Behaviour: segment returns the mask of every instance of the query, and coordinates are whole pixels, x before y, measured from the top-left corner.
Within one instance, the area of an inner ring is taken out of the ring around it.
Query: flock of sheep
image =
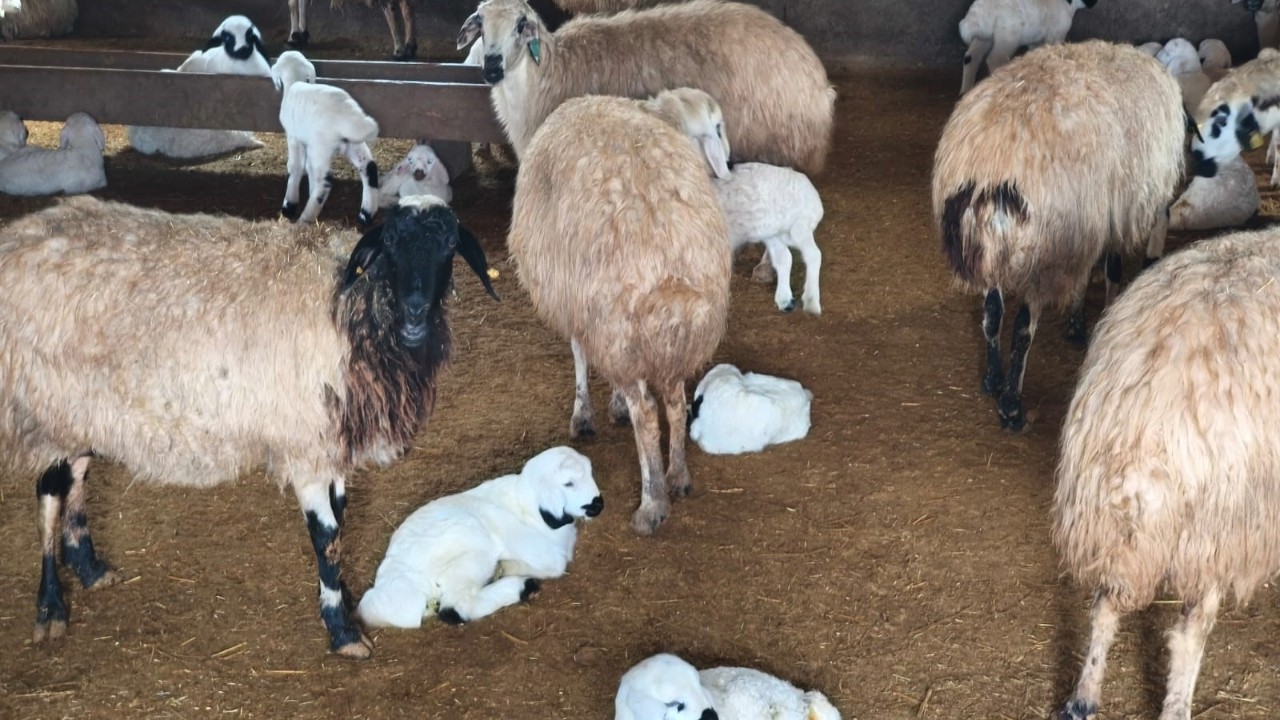
[[[260,465],[297,494],[317,556],[322,616],[335,652],[362,659],[372,651],[359,623],[416,627],[426,616],[465,623],[527,598],[571,561],[578,522],[604,509],[587,457],[556,447],[530,460],[523,471],[426,505],[395,533],[373,586],[354,609],[341,579],[340,533],[350,472],[400,457],[433,411],[437,377],[452,342],[444,304],[458,254],[496,300],[482,246],[449,208],[448,179],[424,145],[389,173],[379,173],[368,147],[379,127],[343,90],[317,83],[314,65],[294,50],[269,63],[252,22],[234,15],[186,70],[270,75],[279,90],[289,152],[283,213],[296,223],[171,214],[77,197],[0,227],[0,449],[15,469],[37,475],[43,564],[35,638],[65,634],[67,610],[58,576],[57,552],[86,588],[112,584],[117,574],[95,553],[85,517],[85,477],[91,457],[101,454],[156,482],[210,487]],[[1068,337],[1089,347],[1063,428],[1052,536],[1069,572],[1094,591],[1091,639],[1079,682],[1059,717],[1083,720],[1097,715],[1106,656],[1122,615],[1149,605],[1164,587],[1180,596],[1185,610],[1169,637],[1170,669],[1161,720],[1187,720],[1205,642],[1223,600],[1243,601],[1280,571],[1280,376],[1269,362],[1280,350],[1280,230],[1240,233],[1206,240],[1162,259],[1171,217],[1219,212],[1248,188],[1257,211],[1253,174],[1239,156],[1280,126],[1280,51],[1234,68],[1221,43],[1178,40],[1143,48],[1099,41],[1064,44],[1074,13],[1097,0],[976,0],[959,28],[967,49],[961,95],[937,146],[931,193],[943,256],[961,288],[983,294],[984,391],[993,396],[1002,428],[1023,430],[1022,388],[1030,346],[1044,308],[1069,309]],[[836,98],[821,62],[801,36],[754,5],[698,0],[608,14],[637,2],[591,2],[586,14],[551,32],[525,0],[484,0],[462,26],[457,47],[470,45],[519,162],[508,247],[537,315],[571,344],[576,384],[570,436],[595,433],[586,377],[590,366],[611,385],[610,415],[633,424],[642,480],[633,530],[653,534],[691,485],[685,454],[689,418],[721,392],[701,385],[690,413],[685,386],[707,364],[725,332],[732,253],[746,242],[764,242],[779,310],[792,311],[791,248],[805,259],[804,311],[821,314],[815,230],[824,212],[809,175],[821,173],[830,147]],[[742,667],[698,671],[672,655],[657,655],[624,674],[616,699],[618,720],[840,717],[824,696]],[[752,449],[807,433],[809,393],[797,384],[777,384],[732,408],[767,427],[758,440],[722,439],[711,411],[692,435],[705,446]],[[102,133],[87,115],[69,118],[60,151],[27,149],[21,119],[0,113],[0,193],[9,161],[44,164],[94,142],[101,174]],[[337,153],[352,161],[363,183],[360,240],[318,223]],[[1084,291],[1098,268],[1107,282],[1109,307],[1090,335],[1083,318]],[[1121,257],[1139,252],[1148,267],[1120,293]],[[1000,348],[1006,301],[1018,297],[1007,366]],[[706,378],[743,392],[753,377],[719,367]],[[292,1],[294,46],[306,45],[305,1]],[[413,57],[411,8],[401,0],[405,30],[396,55]],[[157,144],[182,142],[183,131],[162,128]],[[47,305],[43,289],[57,285],[64,302]],[[90,182],[57,188],[71,194],[102,187]],[[1188,156],[1194,180],[1178,201]],[[299,213],[301,176],[311,194]],[[1249,0],[1259,19],[1274,8]],[[663,458],[660,411],[669,431]]]

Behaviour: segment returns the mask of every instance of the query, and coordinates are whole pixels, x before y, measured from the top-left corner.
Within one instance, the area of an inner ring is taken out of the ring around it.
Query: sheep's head
[[[688,136],[696,149],[704,158],[712,174],[719,178],[727,178],[730,174],[728,163],[730,148],[725,130],[722,110],[715,99],[707,93],[699,89],[685,87],[664,91],[645,102],[644,106],[651,112]]]
[[[571,524],[579,518],[594,518],[602,512],[604,503],[593,477],[590,460],[573,449],[561,446],[544,451],[528,461],[520,474],[522,479],[534,488],[540,514],[548,526],[555,529]]]
[[[69,116],[60,134],[60,148],[95,149],[99,154],[105,151],[105,140],[104,133],[94,119],[86,113],[80,112]]]
[[[387,215],[383,223],[366,233],[353,250],[344,275],[342,292],[359,282],[385,283],[391,294],[397,335],[406,348],[422,347],[428,338],[431,323],[452,283],[452,266],[455,253],[461,255],[480,278],[489,294],[498,299],[489,279],[487,263],[482,249],[474,236],[458,222],[456,215],[442,200],[433,196],[410,196],[402,199]]]
[[[27,143],[28,131],[21,117],[13,111],[0,111],[0,146],[12,150],[22,147]]]
[[[502,82],[507,72],[516,68],[528,57],[536,64],[540,64],[548,53],[543,43],[544,27],[540,18],[524,0],[485,0],[464,23],[458,37],[458,49],[463,48],[478,37],[484,45],[483,62],[483,76],[486,83],[492,86]]]
[[[411,172],[414,180],[420,182],[430,179],[434,183],[440,185],[447,185],[449,181],[448,171],[440,161],[432,147],[425,141],[420,141],[406,154],[407,170]]]
[[[257,50],[265,60],[267,54],[260,32],[248,18],[242,15],[234,15],[226,18],[218,27],[206,43],[205,49],[209,50],[220,47],[231,57],[240,60],[246,60]]]
[[[314,65],[303,55],[299,52],[290,50],[281,54],[271,68],[271,75],[273,82],[278,90],[285,90],[292,85],[298,82],[314,83],[317,77]]]
[[[640,662],[623,675],[615,701],[615,720],[719,720],[708,693],[702,685],[697,671],[693,666],[676,656],[668,654],[659,654]]]
[[[1209,113],[1207,121],[1199,125],[1191,144],[1194,174],[1203,177],[1214,177],[1220,165],[1232,159],[1247,149],[1258,149],[1265,143],[1264,134],[1280,126],[1280,96],[1256,103],[1257,98],[1246,98],[1237,102],[1222,102]]]
[[[1181,38],[1175,38],[1168,41],[1156,55],[1156,59],[1175,77],[1190,74],[1200,71],[1200,61],[1196,49],[1188,40]]]

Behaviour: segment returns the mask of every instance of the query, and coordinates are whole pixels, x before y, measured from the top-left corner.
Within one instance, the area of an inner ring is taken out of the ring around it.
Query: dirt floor
[[[317,613],[315,561],[294,498],[255,473],[234,484],[202,492],[133,483],[122,469],[100,462],[90,474],[90,521],[100,550],[127,575],[125,584],[93,593],[67,583],[72,620],[67,637],[49,648],[30,644],[39,559],[32,477],[0,479],[0,718],[610,718],[618,679],[630,665],[657,651],[677,652],[698,665],[751,665],[826,692],[847,718],[1045,718],[1069,694],[1085,642],[1087,593],[1062,577],[1048,534],[1057,433],[1082,353],[1064,341],[1060,317],[1043,323],[1030,359],[1025,395],[1034,423],[1022,436],[1000,431],[992,402],[978,392],[983,355],[977,299],[953,293],[929,216],[929,179],[935,142],[955,99],[955,73],[859,72],[839,77],[839,128],[828,173],[817,181],[827,210],[817,238],[824,251],[822,318],[777,312],[768,289],[748,281],[756,252],[736,263],[729,331],[715,359],[800,380],[815,393],[810,437],[749,456],[689,456],[695,487],[655,538],[636,537],[627,524],[638,499],[638,466],[631,431],[606,426],[596,440],[574,444],[593,460],[607,510],[582,530],[574,565],[532,601],[460,629],[433,621],[418,632],[376,632],[374,659],[358,664],[331,656]],[[514,178],[509,168],[463,177],[456,185],[456,207],[500,271],[501,305],[488,300],[461,266],[451,318],[457,341],[453,364],[441,382],[437,410],[408,457],[390,468],[364,471],[349,484],[344,576],[356,593],[368,587],[393,527],[423,502],[518,468],[527,457],[567,440],[573,372],[568,345],[537,322],[507,260],[504,245]],[[284,187],[283,142],[270,136],[264,149],[200,166],[178,167],[138,156],[112,130],[107,187],[99,196],[174,211],[211,210],[266,219],[276,215]],[[1263,591],[1248,609],[1227,611],[1213,634],[1195,703],[1200,719],[1275,717],[1280,697],[1280,601]],[[1155,717],[1163,684],[1163,633],[1177,609],[1167,602],[1125,622],[1106,677],[1103,718]],[[354,223],[359,189],[348,167],[323,217]],[[0,198],[0,222],[48,203]],[[381,141],[378,158],[385,168],[408,143]],[[32,139],[51,144],[58,126],[38,124]],[[1102,306],[1097,287],[1088,305],[1091,325]],[[608,389],[597,383],[593,395],[602,413]]]

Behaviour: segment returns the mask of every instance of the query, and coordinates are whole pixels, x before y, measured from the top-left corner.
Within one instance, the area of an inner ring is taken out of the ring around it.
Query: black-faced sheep
[[[568,447],[558,447],[544,451],[527,462],[520,473],[492,479],[466,491],[433,500],[410,515],[394,532],[373,584],[361,600],[356,614],[365,625],[418,628],[423,618],[434,614],[450,624],[472,622],[525,599],[539,588],[539,580],[561,577],[573,558],[578,519],[598,516],[604,503],[592,475],[590,460]]]
[[[961,94],[967,93],[975,84],[979,66],[985,61],[990,72],[1010,61],[1019,47],[1031,47],[1064,42],[1071,26],[1074,15],[1078,9],[1093,7],[1098,0],[1001,0],[975,0],[959,25],[959,33],[967,48],[963,61],[964,65]]]
[[[483,251],[439,199],[407,198],[346,255],[343,238],[326,229],[203,215],[176,215],[78,197],[0,227],[0,344],[8,349],[0,355],[0,457],[17,473],[44,473],[38,484],[43,567],[34,640],[64,635],[68,613],[57,574],[55,551],[61,534],[62,559],[88,588],[112,583],[117,575],[95,552],[85,520],[84,482],[91,456],[119,461],[143,482],[211,487],[264,464],[279,484],[292,486],[306,520],[319,567],[321,612],[334,652],[357,658],[370,656],[372,646],[348,616],[340,580],[340,534],[348,473],[369,462],[389,463],[405,451],[433,408],[438,369],[448,357],[451,339],[442,300],[450,288],[455,249],[489,285]],[[47,301],[55,287],[59,302]]]
[[[1094,590],[1089,646],[1078,685],[1061,713],[1063,720],[1085,720],[1098,712],[1107,653],[1122,615],[1147,607],[1164,587],[1183,602],[1182,615],[1168,636],[1170,664],[1161,720],[1190,720],[1194,688],[1205,645],[1221,602],[1231,596],[1240,604],[1280,572],[1280,364],[1280,231],[1274,230],[1234,234],[1199,243],[1166,258],[1135,280],[1099,322],[1064,422],[1053,509],[1053,540],[1065,565],[1081,584]]]
[[[704,164],[677,124],[660,118],[646,102],[613,97],[591,96],[569,100],[551,114],[521,159],[508,246],[540,318],[572,343],[578,388],[570,431],[574,435],[594,434],[585,388],[588,362],[626,401],[640,456],[643,499],[631,522],[637,533],[654,533],[669,512],[668,494],[687,495],[691,486],[685,459],[686,425],[685,381],[710,359],[725,330],[731,261],[725,223]],[[670,434],[668,467],[664,475],[655,394],[665,405]]]
[[[485,81],[492,86],[492,103],[518,156],[523,157],[538,127],[559,104],[572,97],[597,94],[644,98],[672,88],[688,86],[704,90],[719,101],[727,122],[734,159],[794,167],[812,175],[822,170],[831,141],[835,95],[821,62],[803,37],[760,8],[741,3],[698,0],[608,16],[583,16],[570,21],[553,34],[546,31],[541,20],[525,0],[485,0],[461,27],[458,48],[483,35]]]
[[[615,720],[799,720],[841,720],[841,714],[820,691],[803,691],[786,681],[751,668],[720,667],[699,671],[683,659],[671,654],[659,654],[640,662],[623,675],[615,699]]]
[[[104,165],[105,136],[95,120],[85,113],[75,113],[69,117],[60,133],[59,148],[51,149],[24,145],[0,160],[0,193],[24,196],[35,196],[62,193],[70,195],[90,192],[105,187],[107,183]]]
[[[1092,268],[1106,254],[1146,248],[1149,260],[1162,254],[1169,208],[1183,169],[1185,118],[1179,86],[1158,62],[1130,46],[1093,42],[1040,47],[999,70],[960,100],[944,130],[935,156],[932,201],[943,253],[960,287],[985,293],[983,329],[987,347],[987,368],[982,389],[997,397],[1001,425],[1016,431],[1024,427],[1022,392],[1025,364],[1039,315],[1045,306],[1072,307],[1068,336],[1084,342],[1083,295]],[[999,344],[1005,294],[1020,295],[1024,301],[1015,318],[1008,376],[1003,371]]]

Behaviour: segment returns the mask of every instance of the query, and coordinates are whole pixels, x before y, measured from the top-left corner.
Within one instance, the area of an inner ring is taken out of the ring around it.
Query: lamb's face
[[[405,157],[410,171],[415,181],[421,182],[429,178],[440,184],[448,184],[449,180],[448,173],[432,148],[424,143],[420,143],[412,148]]]
[[[697,671],[692,665],[673,655],[660,653],[637,664],[622,677],[615,701],[615,720],[719,720],[708,692],[701,684]]]
[[[1280,106],[1272,104],[1255,108],[1255,104],[1251,98],[1231,103],[1223,103],[1214,108],[1207,121],[1199,126],[1199,134],[1191,142],[1195,176],[1214,177],[1219,166],[1237,156],[1245,149],[1258,149],[1266,142],[1262,134],[1280,127]]]
[[[260,53],[265,61],[266,51],[259,31],[248,18],[242,15],[235,15],[227,18],[220,24],[206,44],[206,50],[221,47],[228,56],[240,60],[247,60],[255,52]]]
[[[60,148],[93,149],[100,153],[105,150],[105,139],[104,134],[100,127],[92,117],[85,113],[75,113],[68,118],[60,134]]]
[[[571,524],[577,519],[597,517],[602,511],[604,503],[593,477],[591,463],[585,456],[567,447],[556,447],[543,452],[528,461],[521,473],[521,477],[535,486],[540,513],[547,525],[554,529]]]
[[[507,72],[519,66],[525,59],[526,55],[536,64],[541,64],[543,57],[543,49],[541,40],[542,23],[538,15],[522,0],[488,0],[480,4],[475,13],[464,22],[458,38],[458,49],[463,48],[479,35],[484,46],[483,59],[483,76],[486,83],[492,86],[501,83]]]
[[[316,78],[315,66],[299,52],[290,50],[281,54],[271,68],[271,75],[274,83],[278,89],[283,90],[298,82],[314,83]]]
[[[1200,61],[1195,47],[1187,40],[1180,38],[1176,38],[1167,42],[1156,56],[1157,60],[1168,69],[1171,74],[1178,76],[1196,72],[1200,70]]]

